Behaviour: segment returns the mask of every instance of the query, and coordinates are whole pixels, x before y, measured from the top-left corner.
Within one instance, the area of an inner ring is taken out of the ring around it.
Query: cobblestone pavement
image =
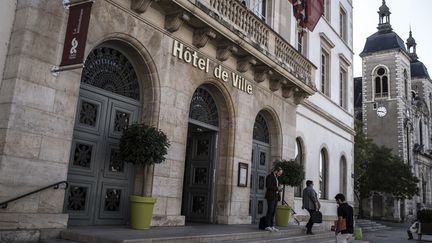
[[[385,225],[391,227],[390,229],[373,232],[367,232],[363,234],[363,240],[368,241],[371,243],[405,243],[424,242],[422,243],[432,242],[432,235],[424,235],[421,241],[416,240],[418,239],[416,234],[414,234],[414,240],[408,240],[407,232],[406,232],[409,226],[408,224],[382,222],[381,222],[380,223]]]

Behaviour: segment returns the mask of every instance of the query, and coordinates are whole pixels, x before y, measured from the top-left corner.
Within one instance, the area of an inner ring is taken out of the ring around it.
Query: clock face
[[[387,111],[385,107],[381,106],[379,107],[378,107],[376,111],[379,118],[380,117],[384,117],[386,115]]]

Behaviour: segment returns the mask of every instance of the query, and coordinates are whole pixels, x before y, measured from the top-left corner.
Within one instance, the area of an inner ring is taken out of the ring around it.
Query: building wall
[[[246,224],[252,222],[248,212],[250,188],[237,186],[238,164],[242,162],[251,166],[252,137],[255,118],[261,111],[268,121],[271,143],[271,160],[294,158],[295,138],[300,136],[305,143],[306,159],[306,178],[318,181],[318,159],[321,148],[326,147],[329,153],[329,200],[322,203],[324,215],[330,219],[335,217],[336,204],[331,199],[339,190],[339,168],[341,155],[347,159],[348,200],[353,200],[351,175],[353,171],[353,103],[352,82],[347,82],[348,110],[337,105],[340,54],[352,63],[352,25],[349,25],[348,43],[343,43],[337,33],[339,3],[347,9],[349,24],[352,19],[352,4],[348,1],[333,2],[334,13],[330,23],[322,19],[314,32],[309,33],[309,58],[318,68],[321,56],[315,54],[320,47],[322,32],[336,44],[331,53],[331,80],[332,94],[329,98],[319,92],[302,105],[298,105],[302,100],[295,95],[285,95],[282,89],[273,87],[275,76],[266,78],[261,82],[254,82],[256,72],[252,67],[244,71],[238,71],[239,56],[250,54],[251,46],[247,39],[237,43],[244,50],[237,56],[232,55],[225,61],[219,61],[216,57],[218,43],[227,36],[220,35],[200,48],[193,45],[195,28],[185,23],[176,31],[166,31],[166,14],[158,5],[148,8],[145,13],[137,14],[130,9],[130,1],[109,0],[94,2],[91,17],[86,49],[86,55],[102,44],[127,52],[140,78],[143,97],[140,122],[155,125],[166,133],[171,142],[166,161],[153,167],[149,175],[138,175],[134,185],[140,184],[143,177],[151,179],[147,185],[153,196],[157,197],[152,226],[184,225],[185,219],[181,212],[190,103],[194,91],[203,85],[212,93],[220,111],[221,122],[217,148],[219,152],[216,173],[216,179],[213,188],[215,195],[213,223],[230,224]],[[60,62],[67,17],[67,13],[58,1],[19,1],[8,53],[0,53],[6,64],[0,90],[0,113],[5,115],[0,117],[1,165],[0,180],[1,201],[67,178],[80,86],[81,70],[65,71],[56,76],[50,74],[51,66]],[[65,228],[68,224],[68,215],[64,213],[64,190],[48,190],[10,204],[6,210],[1,211],[0,226],[2,230],[22,229],[36,232],[33,236],[38,239],[45,237],[40,229]],[[272,27],[295,46],[296,34],[293,28],[291,5],[285,1],[275,0],[272,5],[277,12],[273,15]],[[209,72],[197,68],[174,55],[175,46],[180,43],[203,59],[209,59]],[[213,71],[218,67],[245,78],[252,87],[252,95],[235,87],[231,81],[224,81],[214,75]],[[301,204],[298,199],[294,200],[292,188],[288,188],[288,202],[300,212]],[[290,73],[283,72],[285,82],[292,82],[296,77]],[[253,46],[253,54],[263,59],[260,47]],[[220,23],[206,18],[210,25],[221,27]],[[352,64],[348,67],[348,80],[352,80]],[[314,85],[319,86],[319,79],[313,79]],[[301,89],[311,88],[302,83]],[[315,77],[319,77],[319,71],[315,71]]]
[[[51,75],[50,71],[53,64],[57,63],[60,47],[62,29],[66,15],[60,3],[55,1],[19,1],[17,7],[8,53],[5,60],[5,66],[0,93],[0,111],[2,115],[0,119],[0,139],[1,143],[0,160],[1,167],[0,174],[0,200],[2,201],[66,179],[67,168],[75,111],[69,108],[75,106],[78,93],[80,72],[68,72],[57,78]],[[66,228],[68,216],[63,213],[64,190],[47,190],[11,204],[1,211],[0,223],[2,229]],[[39,231],[31,236],[39,237]],[[8,8],[12,13],[14,8]]]
[[[347,201],[354,202],[352,173],[354,173],[353,144],[354,135],[353,126],[354,101],[353,94],[353,69],[352,62],[353,58],[352,43],[352,5],[350,1],[340,0],[342,1],[330,1],[331,12],[329,21],[322,16],[313,32],[307,32],[308,44],[307,57],[318,67],[315,73],[315,84],[318,89],[317,93],[307,99],[297,110],[297,137],[301,138],[304,144],[306,180],[314,180],[314,188],[318,193],[319,187],[319,158],[321,149],[326,148],[329,158],[327,200],[321,200],[322,212],[330,219],[335,215],[337,207],[333,199],[336,194],[342,192],[340,186],[340,160],[343,155],[347,162]],[[324,34],[334,45],[330,52],[330,97],[319,91],[321,82],[321,50]],[[346,109],[339,105],[340,89],[339,74],[342,63],[341,55],[348,60],[347,73],[347,104]],[[339,10],[342,5],[347,15],[347,41],[343,40],[339,34]],[[307,211],[301,209],[302,205],[301,198],[296,198],[294,204],[295,211],[302,217],[308,215]]]
[[[8,48],[10,40],[10,36],[14,19],[15,17],[15,13],[17,2],[17,0],[8,0],[4,2],[3,1],[2,7],[0,10],[0,66],[0,85],[1,87],[1,82],[3,75],[5,61]]]
[[[410,101],[405,98],[404,91],[404,82],[403,75],[405,68],[409,74],[409,60],[407,56],[401,52],[397,51],[386,51],[379,53],[374,53],[374,55],[363,57],[363,75],[364,79],[363,84],[363,119],[365,132],[369,138],[373,139],[376,144],[383,145],[392,149],[402,157],[404,157],[404,152],[406,145],[406,136],[404,132],[403,122],[406,115],[408,105]],[[379,66],[387,68],[389,84],[389,98],[375,98],[373,85],[374,73]],[[387,115],[381,118],[377,116],[376,109],[380,106],[384,106],[387,110]],[[410,90],[410,85],[407,86]]]
[[[306,180],[310,180],[314,181],[314,188],[318,193],[319,187],[319,158],[321,149],[325,148],[328,153],[328,173],[327,200],[320,200],[323,214],[329,216],[336,215],[336,206],[334,202],[334,196],[343,191],[340,187],[340,165],[341,157],[344,156],[347,162],[347,169],[346,173],[347,177],[347,201],[354,202],[353,185],[353,180],[351,175],[354,173],[353,166],[353,152],[352,135],[344,129],[316,113],[304,107],[298,108],[297,125],[297,136],[303,141],[305,153],[304,161],[305,161]],[[302,205],[301,198],[296,198],[295,203],[295,211],[301,215],[305,215],[308,213],[301,209]],[[312,127],[315,129],[310,129]]]

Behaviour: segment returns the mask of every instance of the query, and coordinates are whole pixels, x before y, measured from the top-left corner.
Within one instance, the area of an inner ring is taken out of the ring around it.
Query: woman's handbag
[[[315,211],[311,214],[312,222],[315,223],[322,223],[322,213],[319,211]]]

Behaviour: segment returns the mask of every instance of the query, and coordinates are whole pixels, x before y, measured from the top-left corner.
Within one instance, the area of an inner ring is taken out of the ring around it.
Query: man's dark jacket
[[[268,200],[278,200],[278,187],[276,177],[274,173],[270,173],[266,178],[266,191],[265,198]]]

